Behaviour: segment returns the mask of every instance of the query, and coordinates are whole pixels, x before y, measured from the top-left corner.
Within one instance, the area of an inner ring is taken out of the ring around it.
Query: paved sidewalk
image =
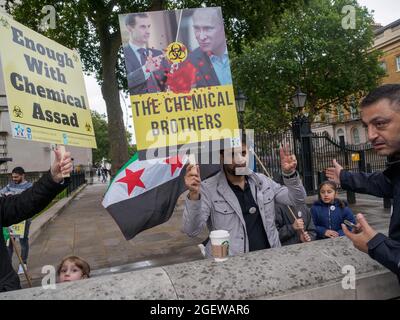
[[[142,232],[130,241],[126,241],[115,222],[101,204],[102,197],[106,189],[104,184],[95,183],[87,186],[55,220],[49,223],[48,227],[40,234],[31,246],[28,263],[29,271],[33,278],[34,285],[39,285],[42,277],[41,270],[44,265],[51,265],[56,266],[65,255],[76,255],[80,256],[88,261],[93,271],[93,275],[134,270],[154,266],[172,264],[202,259],[198,245],[208,236],[205,231],[197,237],[191,239],[180,231],[183,208],[181,200],[170,220],[164,224]],[[363,212],[374,228],[387,232],[390,215],[390,209],[383,209],[382,199],[357,194],[357,204],[352,206],[354,213]],[[311,204],[316,197],[309,197],[306,202]],[[22,284],[25,288],[27,283],[21,275]],[[17,262],[14,255],[14,264],[17,268]],[[345,199],[345,195],[341,195],[341,199]]]
[[[28,266],[34,285],[40,285],[40,280],[43,276],[40,271],[44,265],[52,265],[57,267],[62,258],[68,255],[77,255],[87,260],[93,270],[108,268],[129,264],[129,269],[133,269],[191,261],[203,258],[197,245],[207,237],[207,233],[203,233],[198,237],[190,238],[180,231],[183,208],[177,208],[169,221],[164,224],[142,232],[130,241],[126,241],[119,228],[110,215],[100,204],[107,185],[97,183],[87,186],[55,220],[49,223],[48,227],[39,235],[30,248]],[[22,274],[21,279],[23,287],[27,287]],[[19,266],[14,254],[14,267]]]

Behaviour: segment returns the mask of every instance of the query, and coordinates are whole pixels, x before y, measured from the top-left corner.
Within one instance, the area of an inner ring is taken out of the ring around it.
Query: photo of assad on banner
[[[128,87],[131,95],[171,91],[175,93],[185,93],[194,88],[232,84],[232,80],[221,9],[217,8],[203,8],[169,11],[161,11],[142,13],[132,13],[120,16],[120,23],[127,75]]]

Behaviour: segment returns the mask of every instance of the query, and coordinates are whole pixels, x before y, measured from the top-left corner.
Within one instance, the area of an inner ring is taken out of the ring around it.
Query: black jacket
[[[371,174],[361,173],[352,173],[342,170],[340,176],[341,185],[344,189],[354,191],[360,193],[367,193],[378,197],[393,198],[393,211],[390,221],[388,237],[380,233],[368,242],[368,252],[371,258],[377,261],[389,269],[397,275],[400,282],[400,163],[396,162],[391,165],[383,172],[376,172]]]
[[[0,198],[0,229],[20,222],[32,217],[46,207],[58,193],[64,189],[68,183],[67,178],[62,185],[54,182],[49,172],[48,172],[28,189],[20,194]],[[20,283],[19,278],[12,267],[11,260],[8,253],[3,236],[1,231],[0,242],[0,292],[15,290],[20,288]]]
[[[294,219],[292,215],[286,205],[280,204],[275,204],[275,223],[277,228],[279,232],[279,236],[282,246],[294,244],[301,243],[301,241],[298,232],[295,231],[292,225],[294,223]],[[298,211],[302,212],[301,218],[304,222],[304,228],[308,233],[313,242],[316,238],[316,229],[309,209],[306,204],[296,207],[290,206],[294,214],[299,217]]]

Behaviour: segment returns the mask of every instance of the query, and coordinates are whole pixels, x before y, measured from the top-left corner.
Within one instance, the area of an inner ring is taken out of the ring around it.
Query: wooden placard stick
[[[24,274],[27,280],[28,284],[30,288],[32,287],[32,283],[29,275],[27,269],[26,269],[21,257],[21,256],[17,247],[16,248],[16,243],[13,236],[11,235],[12,233],[12,231],[9,227],[10,239],[11,243],[15,252],[17,256],[21,266],[22,266]]]
[[[253,148],[253,150],[252,150],[255,156],[258,163],[259,163],[263,170],[266,175],[271,179],[272,179],[272,177],[267,170],[256,153]],[[287,207],[289,210],[289,211],[294,219],[296,221],[297,221],[297,217],[296,216],[288,204]]]

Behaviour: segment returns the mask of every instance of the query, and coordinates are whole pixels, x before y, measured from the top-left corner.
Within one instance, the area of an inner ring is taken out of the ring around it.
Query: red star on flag
[[[182,161],[182,157],[178,155],[169,158],[165,160],[165,164],[166,163],[170,165],[171,165],[171,176],[173,176],[175,171],[179,168],[182,168],[183,166]]]
[[[118,180],[117,182],[126,183],[128,188],[128,195],[130,196],[135,187],[138,187],[145,188],[145,186],[141,180],[140,178],[143,173],[145,169],[144,168],[137,171],[132,171],[128,169],[125,169],[126,176]]]

